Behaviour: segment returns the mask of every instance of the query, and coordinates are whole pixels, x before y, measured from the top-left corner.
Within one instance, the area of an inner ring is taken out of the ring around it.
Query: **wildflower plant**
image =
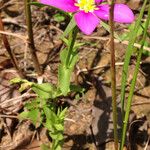
[[[134,20],[134,15],[131,9],[127,5],[123,4],[115,4],[113,0],[112,3],[108,3],[108,1],[102,0],[39,0],[39,3],[35,2],[29,3],[34,5],[43,6],[51,6],[55,8],[65,12],[70,16],[70,22],[66,28],[66,29],[61,37],[64,43],[65,47],[60,53],[60,62],[58,70],[58,81],[57,85],[53,85],[49,83],[45,83],[39,84],[31,82],[21,79],[15,79],[10,82],[15,83],[20,83],[21,85],[20,91],[23,91],[30,87],[32,91],[36,94],[36,98],[26,104],[25,106],[27,110],[20,114],[21,119],[30,119],[37,128],[43,126],[47,128],[52,139],[52,143],[50,146],[50,150],[60,150],[63,144],[64,121],[67,109],[58,108],[57,101],[62,96],[66,96],[73,91],[82,93],[85,91],[77,85],[72,85],[70,82],[71,76],[75,66],[79,58],[78,55],[78,49],[80,46],[76,39],[79,31],[87,35],[91,35],[99,24],[103,23],[103,21],[110,21],[110,31],[112,38],[111,42],[114,50],[113,35],[114,37],[113,26],[113,22],[124,23],[131,24]],[[137,28],[134,34],[134,40],[131,40],[131,44],[128,49],[127,56],[125,63],[124,69],[126,74],[131,54],[130,49],[133,48],[136,36]],[[121,145],[120,150],[122,150],[124,145],[127,125],[124,123]],[[124,97],[125,89],[126,75],[124,75],[123,83],[122,101],[122,108],[124,112]],[[113,50],[112,55],[112,60],[113,64],[112,66],[113,74],[113,78],[115,78],[115,54]],[[131,100],[128,106],[127,114],[125,116],[125,120],[127,124],[129,115]],[[136,74],[139,66],[139,61],[141,57],[141,52],[140,52],[137,65]],[[133,91],[135,84],[135,79],[130,97],[132,98]],[[147,27],[144,32],[143,43],[144,43]],[[136,27],[134,28],[139,27],[140,23],[141,15]],[[112,86],[113,92],[115,92],[115,80],[114,82],[114,86]],[[113,116],[118,116],[115,112]],[[146,23],[147,25],[148,27],[148,20]],[[145,0],[145,6],[147,1]],[[136,78],[137,73],[134,77]],[[118,149],[116,145],[116,150]]]
[[[27,102],[24,107],[25,109],[26,110],[21,113],[20,113],[19,117],[21,121],[27,119],[31,121],[35,127],[37,129],[43,126],[48,130],[48,133],[49,135],[52,139],[52,144],[48,144],[44,145],[43,143],[42,147],[53,150],[61,150],[64,138],[63,139],[64,124],[64,120],[66,115],[67,109],[68,108],[58,108],[57,103],[57,98],[61,96],[62,95],[60,91],[55,86],[48,83],[37,84],[33,82],[28,82],[30,81],[23,79],[15,78],[11,80],[12,85],[13,84],[19,84],[21,85],[19,90],[22,92],[30,88],[35,94],[36,98],[34,98]]]
[[[78,55],[77,48],[75,45],[76,41],[76,37],[78,32],[77,26],[84,34],[90,35],[95,29],[100,22],[101,18],[103,20],[109,20],[109,11],[110,7],[109,4],[105,3],[104,4],[104,0],[40,0],[41,5],[42,4],[51,6],[71,14],[72,19],[71,20],[71,28],[68,24],[69,28],[66,28],[66,33],[65,31],[64,36],[66,36],[70,33],[68,40],[66,38],[65,42],[66,41],[65,43],[67,47],[60,53],[61,64],[59,67],[59,84],[60,88],[64,95],[69,91],[70,83],[71,72],[73,71],[74,66],[76,63],[78,59]],[[134,15],[130,8],[126,5],[122,4],[116,4],[114,10],[114,21],[122,23],[130,23],[134,21]]]
[[[63,35],[63,40],[65,41],[66,47],[60,54],[61,63],[59,67],[59,86],[62,93],[62,94],[67,95],[68,91],[70,91],[70,82],[71,74],[76,63],[78,59],[78,54],[76,44],[76,39],[78,31],[78,27],[84,34],[89,35],[93,33],[93,32],[96,28],[101,22],[101,20],[108,21],[110,18],[110,4],[103,0],[40,0],[40,3],[51,6],[66,12],[70,14],[71,18],[71,20]],[[132,23],[134,20],[134,15],[130,8],[126,5],[122,4],[116,4],[114,5],[113,14],[113,21],[120,23]],[[117,141],[118,143],[117,136],[117,117],[116,119],[117,114],[116,110],[115,85],[115,80],[111,82],[114,83],[112,87],[113,100],[114,122],[114,133],[116,149],[117,149]],[[115,78],[115,67],[113,64],[112,68],[113,72],[112,73],[113,78]],[[115,62],[114,51],[113,52],[112,57],[112,62]]]

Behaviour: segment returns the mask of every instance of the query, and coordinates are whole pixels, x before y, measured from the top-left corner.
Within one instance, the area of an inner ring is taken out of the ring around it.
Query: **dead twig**
[[[32,57],[33,63],[34,61],[34,66],[36,70],[38,75],[41,76],[43,73],[43,71],[41,70],[39,62],[37,57],[35,44],[34,43],[33,31],[32,24],[31,10],[31,6],[29,5],[30,1],[31,0],[24,0],[25,8],[26,24],[27,24],[28,38],[29,41],[28,46],[29,46]]]
[[[149,144],[150,138],[150,136],[148,136],[148,139],[144,148],[144,150],[147,150]]]
[[[78,76],[81,72],[85,72],[97,70],[103,68],[110,67],[110,64],[106,64],[108,65],[104,65],[98,66],[88,69],[85,68],[80,70],[78,67],[78,70],[77,74]],[[114,64],[117,66],[121,66],[125,63],[123,62],[118,62]]]
[[[0,114],[0,118],[7,118],[18,119],[18,116],[10,115],[6,115]]]
[[[150,99],[147,100],[149,101],[143,102],[134,103],[130,106],[134,107],[133,106],[141,105],[145,105],[150,104],[150,100],[149,102]]]
[[[108,41],[110,39],[108,37],[104,37],[90,36],[84,36],[83,39],[95,39],[104,41]],[[117,39],[114,39],[115,44],[116,43],[120,43],[126,45],[130,44],[129,43],[129,41],[124,40],[126,41],[121,41]],[[137,43],[134,43],[134,47],[139,48],[141,48],[141,45]],[[150,47],[148,47],[144,46],[143,49],[149,51],[150,53]]]
[[[13,52],[7,39],[6,35],[2,35],[2,39],[5,47],[8,53],[15,68],[18,72],[21,78],[24,78],[25,77],[22,71],[18,65],[18,63],[14,53]],[[1,11],[0,14],[0,30],[3,31],[4,31],[4,28],[1,16]]]
[[[9,107],[9,103],[11,103],[11,105],[15,105],[16,103],[21,102],[23,98],[37,97],[36,96],[38,95],[29,93],[24,93],[24,94],[15,98],[12,98],[3,102],[0,104],[1,106],[1,108],[8,107]]]
[[[14,19],[10,18],[6,18],[2,20],[4,22],[2,23],[13,24],[22,28],[26,29],[27,27],[25,25],[21,25],[19,22]]]
[[[17,34],[4,31],[0,31],[0,34],[11,36],[16,37],[22,40],[26,43],[28,42],[27,39],[27,37]]]

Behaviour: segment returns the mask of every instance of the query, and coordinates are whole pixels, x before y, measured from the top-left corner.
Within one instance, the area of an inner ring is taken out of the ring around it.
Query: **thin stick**
[[[28,42],[27,37],[24,36],[17,33],[17,34],[9,32],[4,31],[0,31],[0,34],[2,34],[15,37],[21,39],[19,40],[23,40],[24,43],[27,43]]]
[[[150,142],[150,136],[148,136],[148,139],[144,148],[144,150],[148,150],[149,140]]]
[[[13,52],[11,48],[7,38],[6,35],[2,34],[2,39],[5,47],[8,53],[13,64],[15,68],[18,72],[21,78],[24,78],[24,75],[22,71],[18,65],[18,63],[14,53]],[[3,31],[4,31],[4,27],[1,16],[1,11],[0,14],[0,30]]]
[[[111,82],[112,98],[112,103],[113,115],[113,119],[114,135],[114,144],[115,150],[118,150],[118,138],[117,123],[117,105],[116,98],[117,100],[116,95],[116,76],[115,61],[115,52],[114,37],[114,20],[113,22],[114,18],[114,4],[115,6],[114,0],[112,0],[110,5],[110,9],[109,14],[110,18],[109,22],[110,28],[110,43],[111,59]]]
[[[0,114],[0,117],[3,118],[7,118],[18,119],[18,116],[8,115],[6,115]]]
[[[33,34],[32,25],[31,10],[30,6],[29,2],[30,4],[30,0],[24,0],[25,4],[25,7],[26,21],[28,33],[29,42],[29,46],[33,61],[35,68],[38,74],[38,75],[42,75],[42,70],[41,70],[39,62],[36,54],[36,50],[34,42]]]
[[[140,105],[149,105],[150,103],[149,99],[150,100],[149,98],[148,101],[144,102],[140,102],[131,104],[132,107]]]
[[[95,39],[104,41],[108,41],[110,39],[108,37],[104,37],[92,36],[83,36],[83,39]],[[121,41],[117,39],[114,39],[115,44],[116,43],[120,43],[126,45],[130,44],[129,43],[129,41],[125,40]],[[140,48],[141,46],[141,44],[136,43],[135,42],[133,46],[137,48]],[[145,46],[144,45],[143,49],[150,52],[150,48]]]

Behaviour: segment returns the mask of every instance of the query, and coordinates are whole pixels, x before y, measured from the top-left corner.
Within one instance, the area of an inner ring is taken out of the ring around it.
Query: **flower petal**
[[[41,3],[52,6],[67,12],[74,12],[78,10],[78,6],[77,8],[74,4],[76,3],[75,2],[74,0],[40,0]]]
[[[125,23],[132,23],[134,20],[134,15],[132,11],[127,5],[121,4],[116,4],[115,7],[114,12],[115,16],[114,14],[114,19],[116,22]]]
[[[105,0],[95,0],[95,3],[100,3],[104,1]]]
[[[98,8],[98,10],[95,10],[94,13],[95,14],[101,19],[106,20],[110,19],[109,18],[109,5],[107,4],[103,4],[105,5],[100,5],[96,8]]]
[[[114,11],[114,21],[121,23],[132,23],[134,20],[134,15],[132,11],[127,5],[121,4],[115,4]],[[107,20],[109,19],[109,5],[107,4],[103,5],[98,6],[99,10],[94,11],[94,12],[98,17],[102,19]]]
[[[76,13],[74,17],[75,17],[75,22],[76,20],[77,25],[82,32],[88,35],[90,35],[94,30],[99,23],[100,21],[96,16],[89,12],[90,13],[86,13],[83,11],[79,11],[81,12]]]

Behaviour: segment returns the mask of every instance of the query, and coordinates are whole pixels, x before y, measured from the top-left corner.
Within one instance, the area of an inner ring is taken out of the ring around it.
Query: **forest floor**
[[[80,58],[75,68],[75,70],[72,76],[71,82],[75,83],[76,82],[80,85],[85,88],[86,93],[78,100],[70,96],[63,101],[69,106],[67,116],[65,122],[65,129],[64,133],[65,139],[63,150],[109,150],[113,149],[113,133],[112,118],[111,97],[110,80],[111,82],[110,70],[109,33],[100,25],[99,25],[95,32],[90,36],[83,35],[82,33],[78,34],[78,42],[82,43],[82,45],[79,49],[79,54]],[[18,122],[17,114],[22,111],[25,103],[31,96],[26,93],[20,94],[16,86],[10,85],[10,79],[18,76],[17,72],[14,69],[3,43],[0,38],[0,150],[18,150],[28,149],[31,150],[39,150],[41,144],[49,142],[46,132],[46,129],[43,128],[38,131],[34,129],[29,121]],[[60,62],[59,57],[59,53],[63,46],[63,44],[60,37],[68,23],[67,18],[60,22],[54,16],[61,13],[49,7],[39,8],[33,5],[32,9],[34,35],[37,54],[41,67],[44,71],[43,77],[45,82],[49,82],[55,84],[57,83],[57,76],[58,66]],[[147,147],[147,150],[150,150],[150,146],[145,145],[149,143],[150,133],[150,62],[150,57],[145,55],[142,59],[134,95],[129,123],[129,127],[127,141],[127,147],[130,146],[132,150],[143,150]],[[25,23],[24,2],[17,0],[5,0],[1,2],[2,16],[7,36],[11,47],[17,59],[19,65],[26,74],[29,81],[36,81],[37,75],[34,68],[30,52],[28,48],[27,39],[27,27]],[[116,54],[116,60],[118,107],[118,126],[120,129],[121,123],[120,95],[121,85],[122,69],[127,43],[121,43],[116,40],[115,44]],[[133,75],[136,60],[134,56],[136,52],[132,58],[129,68],[128,84],[126,88],[126,96],[128,96],[130,85]],[[138,15],[141,7],[140,0],[129,0],[127,4],[134,10],[136,16]],[[121,34],[125,31],[128,31],[128,25],[120,24],[115,24],[116,33]],[[124,2],[123,0],[118,2]]]

